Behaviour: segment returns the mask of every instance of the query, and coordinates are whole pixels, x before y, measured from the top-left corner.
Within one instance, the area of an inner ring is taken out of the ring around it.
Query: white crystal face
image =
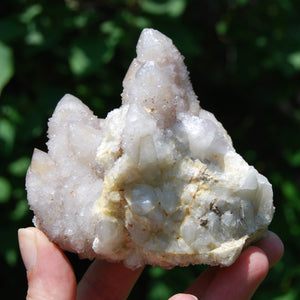
[[[48,138],[48,154],[35,149],[26,180],[29,204],[35,215],[34,223],[62,248],[88,258],[98,257],[113,261],[123,260],[128,267],[135,268],[148,264],[167,268],[192,264],[231,265],[246,245],[260,236],[270,223],[274,212],[271,186],[267,179],[246,163],[240,155],[235,152],[229,135],[213,115],[201,108],[192,88],[183,58],[169,38],[154,29],[144,29],[137,44],[137,56],[133,61],[123,81],[122,106],[109,113],[106,119],[99,119],[78,99],[70,95],[64,95],[49,122]]]

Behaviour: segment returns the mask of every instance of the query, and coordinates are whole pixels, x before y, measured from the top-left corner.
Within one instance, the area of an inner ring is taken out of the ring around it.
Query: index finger
[[[92,300],[98,300],[102,299],[113,300],[122,300],[127,298],[131,290],[141,273],[143,268],[132,270],[124,266],[123,262],[116,263],[112,263],[105,261],[96,259],[91,265],[79,283],[77,293],[77,300],[83,300],[87,299]]]

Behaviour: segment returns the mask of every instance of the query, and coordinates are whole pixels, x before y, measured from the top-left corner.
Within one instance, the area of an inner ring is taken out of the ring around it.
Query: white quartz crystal
[[[167,268],[192,264],[229,265],[233,263],[245,245],[258,238],[268,226],[273,216],[272,188],[267,179],[246,163],[240,155],[236,153],[227,132],[211,113],[201,108],[192,88],[183,58],[170,39],[154,29],[144,29],[137,44],[137,57],[133,61],[123,82],[122,106],[109,113],[106,119],[99,119],[78,99],[70,95],[65,95],[58,104],[52,117],[49,121],[48,142],[48,154],[36,149],[26,179],[29,204],[35,215],[34,223],[62,248],[88,258],[98,257],[113,261],[123,260],[128,267],[135,268],[147,264]]]

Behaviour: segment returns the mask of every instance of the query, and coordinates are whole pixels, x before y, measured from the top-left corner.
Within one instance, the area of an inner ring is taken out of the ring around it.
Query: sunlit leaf
[[[42,13],[43,9],[42,5],[40,4],[34,4],[30,6],[20,15],[20,21],[27,24],[31,22],[31,20],[37,16],[38,15]]]
[[[82,49],[77,46],[73,46],[75,47],[72,47],[69,60],[70,67],[72,72],[76,75],[81,75],[85,73],[90,67],[92,63],[91,60],[86,53]]]
[[[30,164],[30,158],[28,157],[22,157],[20,158],[19,158],[10,164],[9,163],[8,169],[11,174],[15,176],[21,177],[25,175],[28,168]]]
[[[11,48],[0,41],[0,96],[3,89],[13,76],[14,72],[14,65],[13,52]]]
[[[298,52],[293,53],[288,56],[288,62],[293,66],[295,70],[299,71],[300,69],[300,51]]]
[[[44,38],[43,34],[34,27],[32,28],[30,28],[28,33],[25,38],[26,43],[29,45],[39,45],[43,44],[44,40]]]
[[[103,38],[97,37],[90,37],[88,38],[84,38],[80,40],[75,44],[71,48],[69,60],[70,69],[74,75],[81,76],[88,75],[96,71],[98,71],[101,64],[106,63],[112,58],[113,49]]]

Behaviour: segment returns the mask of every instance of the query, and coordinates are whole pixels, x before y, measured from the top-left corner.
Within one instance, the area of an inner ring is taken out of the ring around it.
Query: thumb
[[[76,281],[74,273],[69,262],[61,250],[56,245],[49,241],[45,234],[33,227],[32,228],[20,229],[18,230],[19,245],[23,261],[27,272],[28,286],[27,300],[48,300],[52,299],[63,300],[74,300],[76,297]]]

